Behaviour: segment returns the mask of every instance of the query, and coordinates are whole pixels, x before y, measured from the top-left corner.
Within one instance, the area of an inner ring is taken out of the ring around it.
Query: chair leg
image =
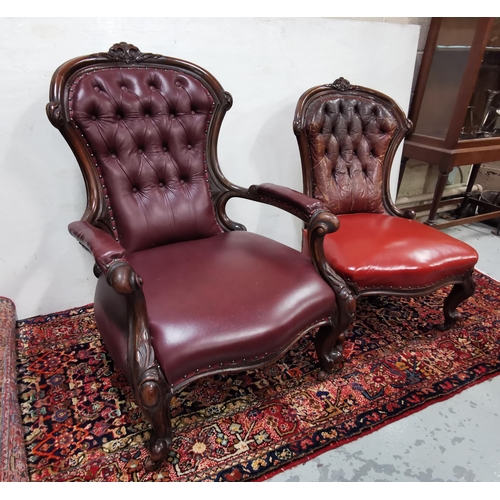
[[[315,341],[315,346],[321,369],[318,374],[318,378],[320,381],[324,381],[328,374],[340,369],[343,359],[342,349],[345,338],[345,332],[329,325],[325,325],[319,328]]]
[[[139,406],[149,422],[152,426],[151,436],[148,444],[149,454],[150,455],[146,462],[145,467],[146,471],[151,472],[159,469],[163,461],[167,458],[172,442],[172,429],[170,413],[170,401],[172,397],[172,393],[166,393],[163,386],[152,380],[149,380],[142,384],[137,398],[140,402]]]
[[[127,358],[130,368],[130,377],[136,401],[143,414],[152,426],[151,438],[148,444],[150,457],[146,461],[145,467],[148,472],[157,470],[168,455],[172,441],[172,429],[170,413],[170,403],[173,393],[161,369],[156,360],[151,340],[146,302],[140,285],[133,293],[126,295],[129,318],[128,354]],[[130,276],[125,275],[124,282],[131,282]],[[140,280],[136,275],[135,280]]]
[[[336,311],[332,317],[332,323],[329,325],[324,325],[318,329],[315,341],[315,346],[321,369],[317,376],[320,381],[324,381],[329,373],[340,369],[343,361],[343,355],[342,351],[344,342],[346,337],[345,333],[354,319],[356,306],[356,301],[353,294],[344,281],[336,281],[340,279],[337,277],[329,280],[337,298],[337,307]],[[329,278],[334,278],[331,274]]]
[[[452,327],[461,319],[462,315],[456,310],[457,306],[471,296],[474,292],[476,285],[473,276],[473,268],[465,276],[463,282],[454,285],[450,293],[444,303],[444,310],[445,322],[440,328],[442,331]]]

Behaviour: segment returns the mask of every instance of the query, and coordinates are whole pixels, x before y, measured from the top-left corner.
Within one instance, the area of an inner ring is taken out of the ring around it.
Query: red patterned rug
[[[442,333],[437,327],[443,320],[441,308],[447,289],[423,298],[370,297],[359,300],[357,316],[345,344],[346,361],[341,372],[320,383],[316,377],[318,368],[311,338],[306,337],[280,361],[264,369],[208,378],[192,383],[172,401],[174,439],[168,462],[158,472],[148,473],[143,468],[146,455],[144,444],[149,436],[149,427],[134,402],[124,377],[117,372],[100,339],[91,306],[18,322],[18,383],[26,443],[28,469],[31,481],[220,481],[261,480],[326,450],[337,447],[500,373],[500,284],[477,272],[476,294],[463,305],[464,319],[457,328]]]

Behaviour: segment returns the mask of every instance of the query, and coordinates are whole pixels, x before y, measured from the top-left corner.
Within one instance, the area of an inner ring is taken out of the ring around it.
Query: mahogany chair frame
[[[129,378],[137,403],[152,426],[153,430],[149,443],[150,458],[147,464],[147,470],[156,470],[168,454],[172,441],[172,429],[169,406],[172,396],[194,380],[210,375],[255,369],[274,362],[304,335],[317,327],[316,347],[321,369],[319,376],[323,378],[339,364],[344,333],[354,314],[355,303],[343,280],[324,264],[323,240],[326,235],[338,229],[338,219],[318,202],[290,189],[266,184],[244,188],[230,183],[221,172],[217,155],[217,143],[221,124],[225,114],[232,106],[232,97],[209,72],[190,62],[157,54],[143,53],[135,46],[122,42],[112,46],[109,51],[75,58],[61,65],[55,72],[51,80],[47,113],[52,125],[60,131],[74,153],[84,178],[87,195],[87,205],[81,221],[70,224],[70,232],[95,258],[94,274],[99,277],[103,272],[109,285],[118,293],[126,296],[128,315],[128,350]],[[209,184],[217,221],[224,231],[246,231],[245,226],[231,220],[226,213],[226,203],[232,198],[236,197],[276,206],[300,218],[308,229],[307,243],[311,260],[315,268],[336,294],[337,307],[330,317],[320,319],[303,331],[297,333],[288,345],[284,345],[279,352],[256,359],[248,359],[230,366],[214,366],[186,377],[175,386],[168,381],[157,362],[151,341],[147,307],[142,287],[142,280],[127,261],[126,253],[114,235],[114,219],[110,215],[101,177],[97,171],[94,155],[84,136],[70,118],[72,83],[87,73],[109,67],[122,67],[127,68],[132,66],[178,70],[197,79],[209,90],[215,102],[212,118],[208,121],[206,168],[208,172]]]
[[[307,195],[313,197],[315,184],[314,168],[304,121],[306,108],[314,100],[323,96],[356,98],[361,97],[376,103],[381,103],[390,110],[397,123],[397,128],[385,156],[383,164],[382,201],[386,214],[393,216],[414,220],[416,215],[415,211],[411,210],[402,211],[394,204],[390,192],[390,175],[395,154],[402,140],[413,131],[413,124],[400,107],[391,97],[372,89],[354,85],[344,78],[340,77],[330,84],[316,86],[303,93],[297,104],[293,124],[293,129],[297,139],[301,159],[303,179],[303,192]],[[473,276],[473,269],[469,269],[464,275],[452,276],[424,287],[392,288],[372,288],[360,289],[355,282],[345,279],[348,289],[356,299],[361,296],[370,295],[387,295],[413,297],[427,295],[447,285],[454,285],[444,302],[443,307],[445,322],[439,327],[444,330],[450,328],[461,319],[461,314],[456,310],[457,306],[473,294],[476,286]]]

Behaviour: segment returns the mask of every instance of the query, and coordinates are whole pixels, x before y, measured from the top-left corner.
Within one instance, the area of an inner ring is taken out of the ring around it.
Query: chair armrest
[[[340,225],[338,218],[332,213],[326,209],[322,202],[290,188],[279,186],[269,183],[258,185],[253,185],[247,190],[234,186],[229,190],[223,193],[217,200],[217,211],[219,219],[226,230],[245,230],[244,226],[233,222],[227,216],[225,212],[225,205],[230,197],[239,197],[273,205],[301,218],[305,223],[306,240],[304,242],[303,252],[309,256],[314,267],[335,293],[337,300],[337,311],[335,320],[337,327],[341,330],[346,329],[353,320],[356,304],[355,298],[346,283],[326,261],[324,250],[324,239],[327,234],[337,231]]]
[[[278,207],[300,218],[306,223],[310,220],[314,213],[325,208],[322,202],[290,188],[277,185],[270,183],[265,183],[258,185],[254,185],[249,188],[249,192],[254,195],[256,200],[268,204]]]
[[[356,302],[351,291],[344,280],[339,276],[326,260],[324,250],[324,239],[326,235],[337,231],[340,226],[338,218],[326,208],[322,202],[292,189],[267,183],[259,185],[254,185],[249,188],[249,193],[253,195],[255,199],[281,208],[301,218],[305,223],[305,229],[307,236],[307,249],[303,249],[309,256],[312,263],[318,272],[334,291],[337,301],[336,325],[341,330],[345,330],[354,318]]]
[[[303,252],[308,254],[314,266],[319,273],[334,291],[337,302],[337,309],[336,324],[340,331],[347,329],[354,319],[356,305],[356,301],[350,288],[342,277],[338,275],[326,259],[324,251],[324,240],[325,236],[338,230],[340,226],[338,218],[332,213],[326,210],[316,211],[305,231],[307,248],[303,248]]]
[[[95,259],[97,265],[105,275],[111,264],[116,261],[125,259],[126,251],[111,235],[85,221],[77,221],[69,224],[68,229],[71,235],[75,237],[85,248],[91,252]]]
[[[126,260],[126,251],[111,235],[85,221],[76,221],[68,225],[69,233],[76,238],[83,246],[91,252],[94,257],[96,264],[105,276],[108,283],[116,292],[125,295],[129,295],[141,288],[143,283],[132,267]]]

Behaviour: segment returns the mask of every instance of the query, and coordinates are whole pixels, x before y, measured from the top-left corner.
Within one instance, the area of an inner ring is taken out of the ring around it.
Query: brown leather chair
[[[389,192],[390,170],[398,145],[413,126],[398,105],[388,96],[367,88],[352,85],[341,77],[332,84],[314,87],[304,93],[298,101],[294,122],[294,131],[297,137],[303,169],[304,193],[319,200],[339,218],[340,230],[326,236],[324,244],[325,267],[333,269],[347,284],[353,296],[381,294],[407,296],[425,295],[449,284],[454,285],[444,304],[444,324],[439,328],[449,328],[461,317],[455,308],[474,293],[473,269],[478,259],[477,252],[468,245],[434,228],[413,220],[416,214],[412,211],[403,212],[394,205]]]
[[[94,256],[96,277],[95,310],[96,324],[113,359],[130,381],[138,405],[152,425],[148,471],[157,468],[166,457],[173,439],[168,405],[174,393],[194,380],[207,375],[252,369],[275,361],[304,335],[317,328],[316,349],[322,370],[331,371],[340,357],[341,334],[347,324],[344,311],[336,306],[335,292],[342,280],[326,275],[319,261],[325,234],[338,229],[337,219],[317,200],[287,188],[265,184],[244,189],[228,182],[219,169],[216,147],[221,122],[233,99],[208,71],[188,62],[141,51],[122,41],[107,52],[76,58],[60,66],[53,75],[47,112],[52,124],[58,128],[75,154],[84,175],[88,198],[87,207],[82,219],[69,225],[69,232]],[[308,230],[311,258],[273,240],[249,232],[226,216],[225,205],[234,196],[277,206],[303,219]]]

